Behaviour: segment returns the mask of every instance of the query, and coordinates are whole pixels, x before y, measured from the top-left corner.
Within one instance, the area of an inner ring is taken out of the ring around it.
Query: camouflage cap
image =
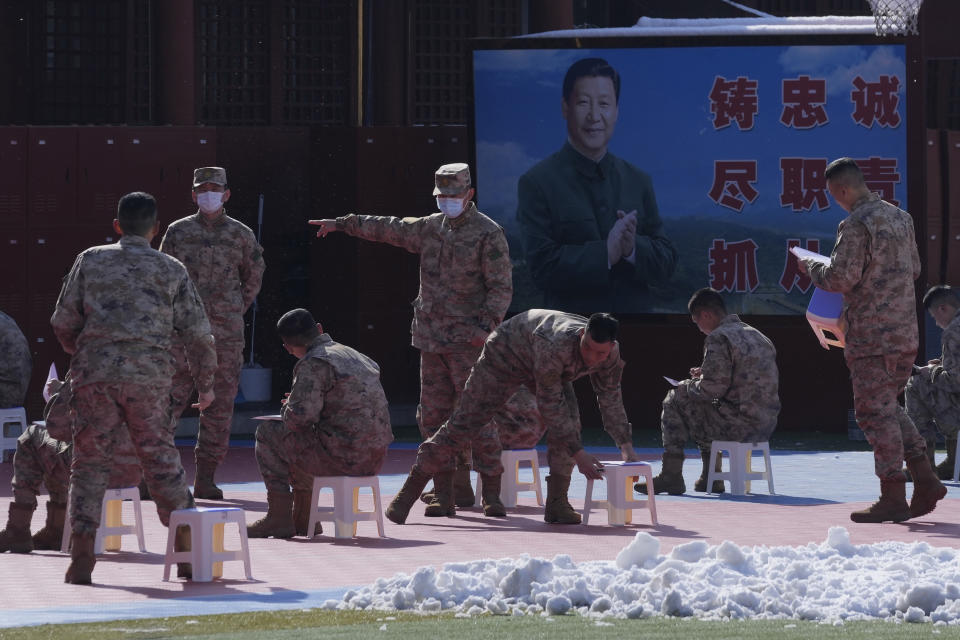
[[[201,167],[194,170],[193,185],[194,189],[205,183],[213,183],[226,186],[227,182],[225,169],[221,167]]]
[[[433,196],[444,195],[458,195],[468,190],[471,186],[471,179],[469,167],[466,163],[454,163],[440,166],[435,174],[435,182],[436,186],[433,192]]]

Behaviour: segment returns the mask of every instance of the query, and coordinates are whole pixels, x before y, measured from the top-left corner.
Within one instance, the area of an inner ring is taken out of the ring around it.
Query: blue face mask
[[[456,218],[465,210],[465,199],[446,196],[438,196],[436,199],[439,210],[447,216],[451,218]]]

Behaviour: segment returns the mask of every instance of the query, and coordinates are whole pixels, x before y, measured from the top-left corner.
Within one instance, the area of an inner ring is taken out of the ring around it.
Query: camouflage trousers
[[[216,466],[224,460],[228,452],[234,407],[242,364],[243,344],[230,344],[222,345],[218,343],[216,348],[218,367],[214,376],[214,387],[215,399],[200,415],[195,455],[198,466],[203,462]],[[177,363],[177,369],[173,378],[170,399],[172,408],[171,433],[175,433],[180,416],[196,396],[194,382],[184,357],[179,357]]]
[[[443,353],[421,352],[420,381],[420,399],[417,410],[417,421],[421,435],[425,439],[430,438],[450,416],[460,397],[463,388],[482,347]],[[470,463],[469,446],[458,453],[458,461],[462,463]]]
[[[766,427],[746,422],[739,422],[723,417],[711,401],[701,395],[690,393],[687,384],[682,384],[668,392],[662,404],[661,427],[664,453],[682,454],[687,441],[693,440],[701,451],[709,452],[713,440],[721,440],[739,442],[757,442],[768,441],[776,426],[776,420]]]
[[[905,410],[920,434],[926,440],[935,440],[938,428],[947,438],[955,438],[960,430],[960,395],[949,391],[931,381],[929,369],[925,369],[920,373],[914,374],[909,378],[905,391]]]
[[[13,476],[12,483],[14,502],[36,507],[41,485],[45,486],[51,502],[62,503],[67,502],[72,455],[71,443],[51,438],[43,426],[33,424],[19,437],[13,461]],[[107,488],[118,488],[136,486],[141,478],[140,464],[126,431],[121,429],[118,439],[125,442],[119,442],[111,464]]]
[[[875,474],[882,480],[903,481],[902,466],[904,459],[924,455],[926,451],[925,442],[897,399],[898,394],[904,387],[909,377],[916,352],[857,358],[847,361],[852,380],[856,421],[874,450]]]
[[[290,431],[278,420],[262,421],[257,427],[255,453],[259,468],[268,492],[288,493],[289,489],[311,491],[313,476],[365,476],[379,474],[387,453],[387,447],[367,450],[363,456],[347,461],[326,450],[314,431],[298,432]]]
[[[465,385],[459,403],[448,421],[431,437],[420,445],[414,466],[424,472],[432,475],[438,472],[454,469],[456,453],[468,446],[472,447],[475,470],[483,475],[499,475],[503,473],[501,458],[502,448],[496,423],[494,419],[516,392],[524,388],[523,384],[508,372],[502,371],[482,357],[475,364]],[[551,430],[547,429],[550,466],[552,472],[567,465],[572,470],[573,462],[568,443],[551,441]],[[566,383],[564,387],[565,405],[579,421],[579,411],[572,384]]]
[[[554,440],[555,431],[548,429],[539,412],[535,395],[525,387],[521,387],[495,414],[493,422],[503,450],[534,448],[546,433],[547,443],[547,459],[551,474],[569,476],[572,472],[575,462],[570,452],[569,443]],[[579,423],[579,409],[572,383],[565,383],[564,388],[565,407],[571,412],[571,418]]]
[[[127,383],[94,383],[75,389],[72,405],[76,413],[74,433],[74,456],[70,481],[70,514],[72,530],[79,533],[94,533],[100,524],[101,503],[109,481],[116,454],[122,445],[121,432],[128,431],[141,466],[144,479],[155,502],[161,522],[167,526],[171,510],[193,507],[194,502],[186,484],[184,470],[170,430],[169,382],[164,380],[150,386]]]

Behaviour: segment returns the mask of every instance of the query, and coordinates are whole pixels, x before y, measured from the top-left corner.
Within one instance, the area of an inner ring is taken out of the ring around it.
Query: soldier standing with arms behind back
[[[433,435],[451,414],[486,338],[503,319],[512,297],[512,270],[506,238],[501,227],[479,211],[472,199],[474,194],[468,165],[463,163],[442,165],[436,172],[434,194],[441,212],[421,218],[402,218],[351,214],[334,220],[311,220],[310,224],[319,225],[318,238],[336,230],[368,240],[399,246],[420,256],[420,293],[413,303],[412,345],[421,351],[421,387],[417,418],[421,434],[425,439]],[[434,477],[434,487],[445,496],[454,492],[456,506],[473,506],[474,494],[470,485],[468,450],[460,450],[455,471]],[[453,504],[433,498],[424,512],[429,516],[452,516]]]
[[[93,552],[96,531],[99,526],[102,502],[122,429],[128,429],[162,524],[168,525],[171,511],[194,506],[170,425],[170,388],[173,371],[171,344],[175,331],[184,345],[200,396],[196,407],[202,410],[213,401],[214,346],[203,304],[182,263],[149,247],[158,229],[156,202],[148,193],[133,192],[120,199],[114,229],[123,237],[115,244],[92,247],[79,254],[64,282],[51,319],[52,328],[64,350],[72,356],[70,368],[76,418],[74,429],[74,453],[69,490],[70,504],[72,559],[64,581],[75,584],[90,584],[96,559]],[[187,538],[178,535],[178,549],[187,550]],[[190,577],[185,565],[177,569],[179,577]]]
[[[227,455],[235,400],[243,358],[244,340],[244,315],[260,290],[265,267],[260,246],[250,228],[226,214],[224,206],[230,197],[225,170],[219,167],[205,167],[194,170],[192,198],[198,206],[198,212],[169,224],[159,250],[180,260],[185,266],[202,299],[215,338],[218,364],[214,382],[215,400],[200,416],[196,452],[196,471],[194,492],[195,498],[221,500],[224,496],[214,480],[215,470]],[[176,344],[177,367],[171,397],[173,411],[171,428],[172,432],[193,391],[193,384],[181,346]]]
[[[918,348],[918,332],[914,283],[921,271],[912,218],[909,214],[882,200],[868,189],[860,169],[851,158],[841,158],[830,163],[825,172],[827,188],[833,198],[849,215],[840,224],[829,266],[809,259],[799,259],[800,271],[808,272],[814,284],[824,290],[843,293],[844,313],[848,327],[845,334],[845,357],[851,376],[857,422],[874,450],[875,471],[880,480],[881,494],[879,500],[865,510],[850,513],[854,522],[899,522],[931,512],[947,490],[932,470],[923,438],[898,401],[897,396],[907,383]],[[905,459],[914,482],[914,491],[909,507],[905,498],[905,477],[901,467]]]

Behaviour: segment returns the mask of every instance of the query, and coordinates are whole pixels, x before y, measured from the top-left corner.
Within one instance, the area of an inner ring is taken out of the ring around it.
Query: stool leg
[[[123,500],[108,500],[105,506],[105,518],[102,522],[101,526],[116,527],[122,526],[122,510]],[[110,535],[103,538],[103,545],[106,551],[121,551],[121,535]]]
[[[215,553],[223,552],[225,550],[224,545],[224,522],[213,523],[212,532],[212,551]],[[212,563],[211,578],[221,578],[223,574],[223,561],[216,561]]]
[[[582,523],[587,526],[589,520],[590,512],[593,506],[593,502],[592,497],[594,480],[588,477],[587,481],[585,494]]]
[[[766,476],[768,484],[768,490],[771,495],[775,495],[774,485],[771,461],[771,456],[768,448],[763,451],[766,469]]]
[[[246,578],[249,580],[253,579],[246,527],[242,520],[237,522],[238,526],[241,549],[243,556],[243,560]]]
[[[376,519],[378,531],[380,537],[386,537],[385,535],[383,519],[383,514],[379,486],[379,482],[375,481],[371,486],[373,493],[374,508],[376,513]]]
[[[210,582],[213,577],[213,565],[212,558],[209,554],[213,547],[212,532],[212,523],[200,523],[195,527],[191,526],[193,537],[191,549],[192,563],[192,581],[197,582]]]

